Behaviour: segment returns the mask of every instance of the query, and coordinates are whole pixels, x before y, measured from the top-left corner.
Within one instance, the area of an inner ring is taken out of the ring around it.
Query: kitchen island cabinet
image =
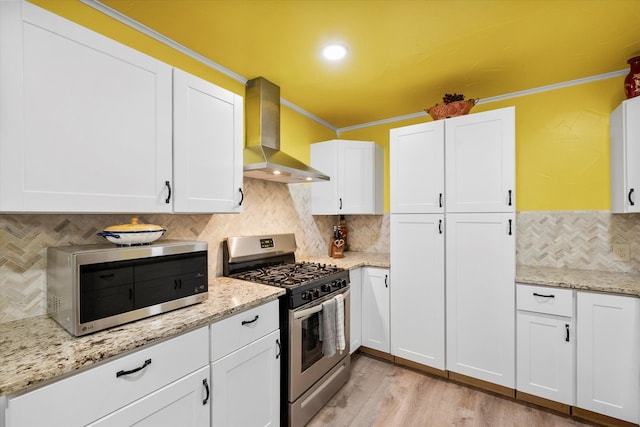
[[[311,166],[331,177],[329,182],[311,182],[311,207],[313,215],[354,214],[383,214],[383,154],[382,147],[371,141],[332,140],[327,141],[311,144]]]

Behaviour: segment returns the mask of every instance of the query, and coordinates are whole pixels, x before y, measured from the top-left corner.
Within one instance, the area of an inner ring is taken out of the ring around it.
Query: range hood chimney
[[[245,109],[246,131],[246,147],[244,151],[244,176],[247,177],[284,183],[296,183],[318,181],[329,181],[329,177],[281,151],[280,150],[280,88],[262,77],[258,77],[247,82],[246,86]]]

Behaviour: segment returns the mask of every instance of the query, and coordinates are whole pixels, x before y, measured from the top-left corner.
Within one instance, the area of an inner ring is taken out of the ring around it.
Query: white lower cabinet
[[[640,298],[584,292],[580,291],[577,296],[577,407],[634,423],[639,423],[640,389],[640,364],[638,363],[640,355]]]
[[[575,405],[575,354],[576,338],[574,316],[574,290],[517,284],[517,291],[517,358],[516,389],[521,392],[569,405]]]
[[[362,278],[362,346],[366,347],[386,353],[390,353],[390,289],[389,269],[373,267],[364,267]]]
[[[210,425],[210,410],[208,402],[210,398],[209,377],[209,365],[195,372],[150,394],[127,406],[89,425],[91,427],[117,427],[126,426],[153,427],[173,427],[177,426],[192,427],[206,427]]]
[[[353,354],[362,344],[362,268],[349,270],[350,280],[350,290],[351,294],[350,299],[350,354]]]
[[[274,301],[230,317],[211,325],[211,391],[212,395],[211,412],[211,426],[280,426],[280,356],[281,352],[278,316],[278,301]]]
[[[204,327],[158,344],[143,348],[133,353],[27,393],[8,397],[5,411],[6,427],[59,426],[70,427],[87,425],[95,422],[95,425],[123,425],[140,421],[143,425],[166,426],[174,425],[189,426],[209,426],[210,402],[207,398],[208,364],[208,328]],[[180,418],[180,422],[176,424],[169,421]]]
[[[391,353],[395,356],[441,370],[445,370],[445,267],[444,214],[391,214],[391,275],[393,286],[391,290]]]
[[[449,371],[509,388],[515,388],[515,227],[513,214],[472,213],[468,214],[447,214],[446,221],[446,366]]]

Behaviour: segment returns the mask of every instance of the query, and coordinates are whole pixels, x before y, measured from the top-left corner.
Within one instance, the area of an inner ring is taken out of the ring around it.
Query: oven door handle
[[[322,311],[322,304],[318,304],[318,305],[305,309],[299,311],[295,311],[293,314],[294,319],[297,320],[301,318],[306,317],[311,315]],[[345,296],[345,297],[350,294],[350,289],[345,292],[341,294]]]

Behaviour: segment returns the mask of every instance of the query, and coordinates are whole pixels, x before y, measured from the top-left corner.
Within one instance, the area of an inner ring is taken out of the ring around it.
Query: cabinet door
[[[204,80],[178,69],[173,69],[174,117],[174,139],[173,143],[175,196],[174,201],[174,211],[181,213],[194,212],[198,213],[241,212],[242,188],[242,148],[244,144],[243,133],[243,102],[241,97]]]
[[[445,276],[444,249],[444,215],[436,214],[391,214],[391,282],[393,286],[391,290],[391,351],[393,355],[442,370],[445,369]]]
[[[446,221],[447,242],[446,247],[446,364],[448,370],[510,388],[515,388],[515,226],[512,214],[448,214]]]
[[[373,191],[377,186],[375,182],[376,172],[380,173],[381,165],[376,168],[375,161],[382,156],[376,156],[375,150],[382,150],[377,144],[357,141],[341,141],[338,147],[338,162],[339,168],[338,197],[339,213],[346,214],[361,214],[382,213],[379,205],[381,200]]]
[[[573,320],[569,318],[522,311],[518,311],[517,318],[517,390],[526,393],[570,405],[575,405],[574,391],[575,373],[575,331]]]
[[[358,268],[349,271],[350,279],[350,289],[351,293],[350,300],[350,353],[353,354],[362,344],[362,268]]]
[[[280,426],[280,347],[278,330],[218,360],[211,365],[212,387],[212,405],[211,426]]]
[[[210,427],[210,404],[211,398],[209,382],[209,365],[199,370],[146,396],[135,402],[89,425],[91,427],[118,427],[122,426],[157,427],[165,426],[170,427],[178,426],[191,427]]]
[[[582,292],[577,292],[577,406],[592,411],[634,423],[639,423],[640,384],[640,366],[638,362],[640,355],[640,298]]]
[[[109,361],[34,390],[8,399],[6,415],[7,427],[34,426],[63,426],[67,427],[82,426],[106,416],[171,384],[207,365],[208,359],[208,327],[198,329],[151,346],[146,346],[129,354]],[[175,393],[171,392],[166,396],[174,396],[178,401],[182,392]],[[201,378],[198,395],[201,391]]]
[[[446,212],[515,212],[515,107],[510,107],[445,120],[446,196]]]
[[[46,212],[171,212],[172,206],[169,194],[172,180],[171,67],[159,61],[26,2],[2,2],[1,57],[3,78],[0,82],[2,96],[0,113],[0,211]]]
[[[391,213],[444,213],[444,121],[440,120],[390,130],[390,189]]]
[[[362,304],[362,345],[366,347],[386,353],[390,353],[389,298],[389,269],[366,267],[363,271]]]
[[[311,194],[312,214],[317,215],[344,214],[382,214],[383,208],[383,162],[382,147],[370,141],[332,140],[311,144],[311,166],[330,176],[330,182],[311,182]]]
[[[640,156],[640,98],[633,98],[624,101],[611,115],[610,120],[611,153],[610,157],[611,185],[611,212],[616,213],[629,213],[640,212],[640,169],[637,164],[637,160]]]

